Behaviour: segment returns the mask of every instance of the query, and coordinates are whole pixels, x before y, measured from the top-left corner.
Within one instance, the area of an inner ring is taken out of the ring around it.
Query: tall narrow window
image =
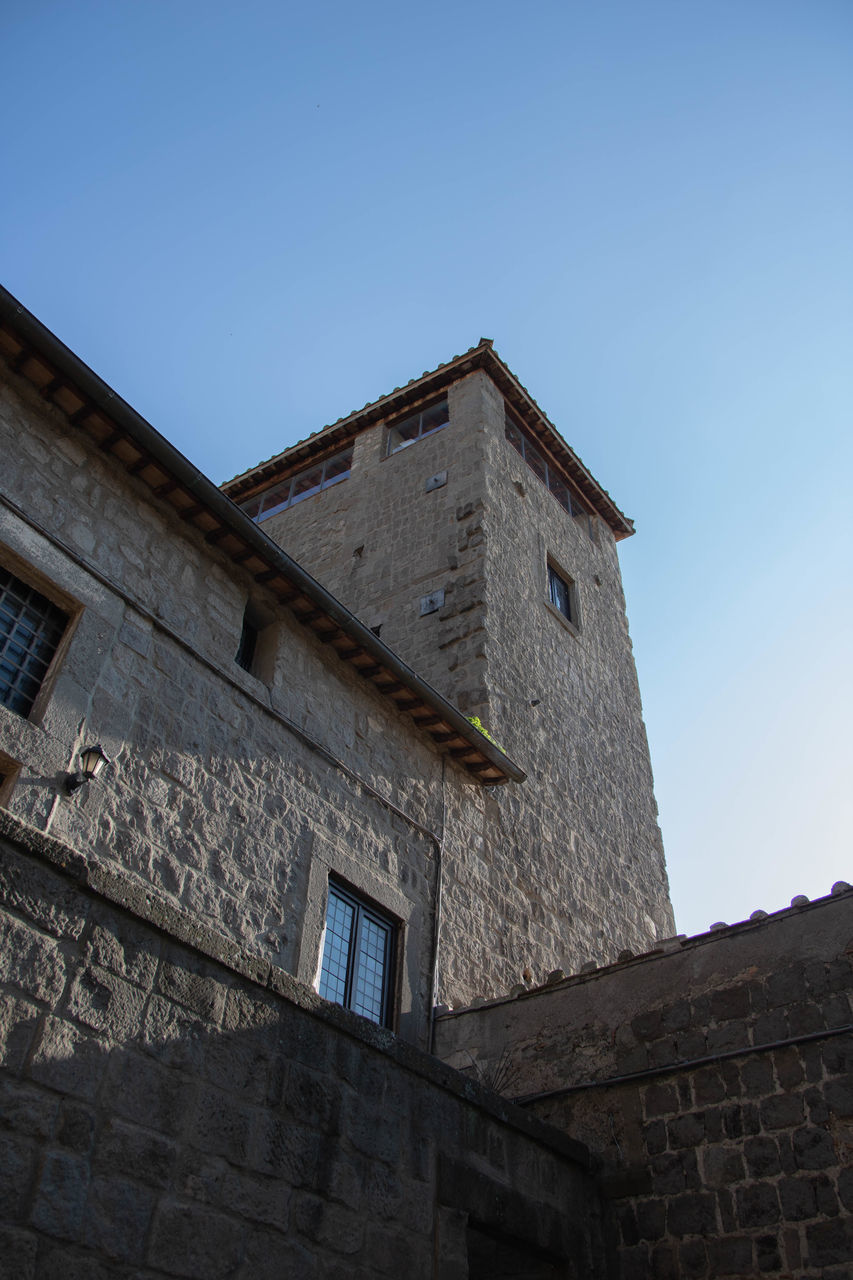
[[[575,585],[572,579],[562,576],[549,562],[547,571],[548,575],[548,597],[550,603],[574,629],[578,627],[578,611]]]
[[[259,633],[258,627],[250,616],[249,607],[244,613],[240,639],[235,659],[236,663],[246,671],[252,672],[255,658]]]
[[[0,703],[26,718],[31,711],[69,620],[69,616],[40,593],[5,569],[0,568]]]
[[[318,993],[326,999],[343,1006],[381,1025],[388,1025],[390,1021],[390,994],[393,959],[394,927],[391,921],[350,892],[330,881],[326,921],[325,938]]]

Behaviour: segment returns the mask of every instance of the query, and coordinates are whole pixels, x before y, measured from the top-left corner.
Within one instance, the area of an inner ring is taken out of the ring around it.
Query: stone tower
[[[472,793],[470,808],[446,814],[447,855],[442,996],[453,1003],[506,989],[527,969],[539,981],[553,968],[575,969],[588,960],[606,964],[625,948],[640,953],[674,930],[645,729],[626,618],[616,544],[634,529],[485,339],[478,346],[229,482],[223,489],[277,542],[441,693],[480,722],[528,773],[525,783]]]

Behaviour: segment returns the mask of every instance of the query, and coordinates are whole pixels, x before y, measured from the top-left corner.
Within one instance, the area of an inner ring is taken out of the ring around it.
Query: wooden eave
[[[488,786],[525,779],[524,771],[465,720],[463,714],[405,665],[400,658],[270,539],[221,492],[6,291],[0,288],[0,351],[13,371],[24,378],[81,433],[149,490],[153,499],[163,503],[288,608],[296,619],[399,709],[407,712],[421,731],[429,736],[438,748],[458,760],[478,782]]]
[[[397,417],[428,402],[450,385],[478,369],[483,369],[496,385],[519,422],[548,455],[549,460],[611,529],[616,539],[620,540],[634,534],[633,522],[625,516],[584,465],[516,377],[494,350],[490,340],[482,340],[475,348],[314,434],[297,444],[222,485],[222,491],[236,502],[243,502],[293,473],[342,449],[366,428]]]

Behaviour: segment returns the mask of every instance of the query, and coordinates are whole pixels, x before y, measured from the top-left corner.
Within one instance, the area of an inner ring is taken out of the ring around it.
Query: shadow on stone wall
[[[24,840],[0,846],[0,998],[3,1071],[0,1077],[0,1276],[100,1280],[110,1277],[305,1277],[411,1277],[474,1280],[506,1275],[528,1280],[605,1275],[599,1203],[582,1149],[384,1031],[328,1005],[277,970],[265,974],[266,985],[234,970],[238,954],[225,943],[221,963],[81,884],[97,872],[63,847],[28,829]]]

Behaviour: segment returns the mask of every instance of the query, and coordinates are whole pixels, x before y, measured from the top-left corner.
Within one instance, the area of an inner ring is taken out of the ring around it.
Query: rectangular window
[[[351,471],[353,452],[352,445],[346,450],[309,467],[274,485],[265,491],[239,504],[240,508],[254,521],[258,523],[348,478]]]
[[[391,1009],[390,991],[393,962],[394,926],[388,918],[336,883],[330,881],[323,954],[318,993],[326,999],[343,1006],[381,1025],[389,1025]]]
[[[550,604],[557,610],[575,630],[579,624],[579,615],[575,585],[572,579],[563,576],[549,563],[547,568],[548,578],[548,595]]]
[[[0,703],[24,717],[29,716],[69,621],[69,616],[43,595],[5,569],[0,568]]]
[[[587,524],[590,536],[595,537],[593,522],[588,505],[566,481],[553,464],[547,461],[540,450],[531,439],[510,417],[508,412],[505,417],[505,437],[521,456],[540,481],[546,486],[564,509],[575,519]]]
[[[387,451],[388,455],[399,451],[447,425],[449,421],[448,403],[445,399],[410,416],[389,428]]]

